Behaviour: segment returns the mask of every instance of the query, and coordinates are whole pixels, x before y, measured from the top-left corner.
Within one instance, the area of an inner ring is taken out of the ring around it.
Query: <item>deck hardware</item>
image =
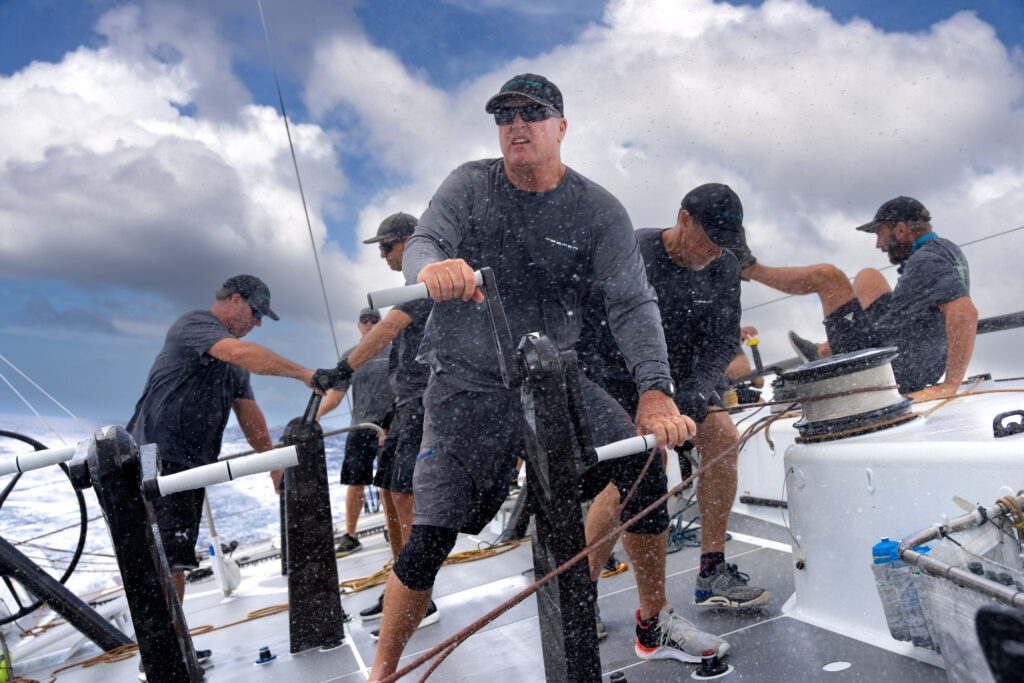
[[[995,438],[999,438],[1017,434],[1024,433],[1024,410],[1015,410],[1001,413],[996,416],[993,421],[993,434]],[[1007,419],[1015,416],[1021,419],[1015,422],[1006,422]]]
[[[276,659],[276,655],[272,654],[268,646],[264,646],[260,648],[259,654],[259,658],[254,663],[258,665],[263,665],[268,663]]]

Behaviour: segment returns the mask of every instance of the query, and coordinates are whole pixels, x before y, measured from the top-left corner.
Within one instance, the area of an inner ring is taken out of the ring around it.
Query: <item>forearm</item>
[[[259,452],[271,450],[274,445],[264,415],[255,402],[247,399],[235,402],[235,413],[244,436],[253,449]]]
[[[305,368],[281,356],[258,344],[238,340],[222,352],[212,353],[221,360],[237,365],[254,374],[276,376],[297,379],[308,383],[308,379],[312,376],[312,371]]]
[[[959,306],[946,312],[947,358],[944,384],[948,386],[959,387],[965,375],[972,356],[975,343],[978,317],[977,310],[968,299],[968,305]]]
[[[347,362],[352,369],[356,369],[376,356],[392,342],[411,321],[410,316],[399,309],[393,309],[367,334],[363,337],[359,344],[347,357]]]
[[[334,410],[340,404],[344,397],[346,392],[332,389],[323,398],[316,414],[316,420],[319,421],[323,415],[327,414]]]
[[[446,252],[435,238],[420,234],[415,234],[407,240],[403,255],[403,273],[407,284],[415,284],[420,271],[426,266],[452,257],[453,255]]]

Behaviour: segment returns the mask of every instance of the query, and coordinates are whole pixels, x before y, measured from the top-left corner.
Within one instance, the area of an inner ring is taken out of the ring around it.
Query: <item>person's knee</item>
[[[455,544],[458,534],[458,530],[422,525],[413,525],[409,538],[395,562],[393,570],[400,581],[409,589],[422,592],[432,588],[437,573]]]
[[[888,282],[885,278],[878,270],[871,268],[865,268],[859,272],[854,279],[853,286],[856,295],[861,304],[862,308],[867,309],[878,297],[892,290],[891,289]]]

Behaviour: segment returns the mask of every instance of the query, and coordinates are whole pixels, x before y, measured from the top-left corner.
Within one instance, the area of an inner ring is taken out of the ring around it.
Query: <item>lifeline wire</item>
[[[63,444],[67,445],[67,442],[63,438],[30,403],[10,382],[1,372],[0,377],[25,404]]]
[[[1024,225],[1019,227],[1007,230],[980,238],[962,243],[956,246],[962,247],[974,244],[1018,231],[1024,229]],[[781,297],[753,305],[742,309],[744,312],[752,310],[795,297],[805,295],[798,295],[792,294]],[[894,264],[878,269],[879,271],[886,270],[896,267]],[[851,280],[854,278],[848,278]]]
[[[269,38],[269,34],[260,0],[256,0],[260,17],[279,101],[280,108],[285,126],[292,159],[311,243],[315,262],[323,297],[331,334],[337,356],[340,358],[340,349],[336,336],[319,259],[301,179],[296,156],[277,72],[276,66]]]

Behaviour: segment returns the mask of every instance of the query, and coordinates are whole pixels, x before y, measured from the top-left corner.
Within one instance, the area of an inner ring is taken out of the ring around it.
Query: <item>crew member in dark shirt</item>
[[[505,497],[526,426],[519,388],[505,389],[498,371],[497,354],[482,292],[476,287],[473,269],[488,266],[494,270],[513,339],[539,330],[561,349],[572,349],[578,338],[583,304],[593,285],[602,289],[612,331],[621,345],[640,392],[636,423],[602,390],[584,379],[582,390],[597,445],[645,431],[671,447],[693,432],[693,422],[676,410],[658,311],[625,209],[607,191],[561,163],[560,144],[567,130],[561,91],[544,77],[525,73],[506,82],[484,108],[495,116],[502,158],[467,163],[455,170],[440,186],[406,246],[403,267],[408,282],[423,282],[434,301],[421,349],[433,372],[423,399],[425,410],[423,443],[414,474],[415,508],[413,530],[389,577],[379,643],[370,680],[379,680],[395,672],[401,653],[426,610],[437,571],[461,531],[477,533],[491,519]],[[639,603],[635,651],[642,657],[699,661],[703,652],[726,653],[729,644],[684,620],[667,603],[664,592],[667,515],[663,504],[635,523],[622,539],[636,569]],[[583,494],[592,497],[611,479],[624,497],[643,470],[646,455],[601,463],[583,475]],[[639,512],[666,491],[660,459],[655,458],[623,513],[624,520]]]
[[[290,361],[257,344],[240,340],[265,318],[280,319],[270,308],[270,289],[258,278],[251,275],[238,275],[227,279],[215,294],[216,300],[210,309],[187,312],[172,325],[166,336],[165,344],[151,368],[145,388],[126,429],[139,444],[158,444],[161,472],[166,475],[217,461],[223,433],[232,409],[249,444],[260,453],[274,448],[263,414],[255,400],[250,383],[250,373],[295,378],[310,387],[313,371]],[[153,505],[179,601],[184,595],[184,570],[197,567],[195,548],[202,512],[204,489],[162,496]],[[276,491],[280,488],[281,470],[270,473]]]
[[[428,366],[416,360],[427,318],[434,304],[428,299],[398,304],[370,331],[347,357],[347,364],[355,369],[382,353],[390,345],[388,367],[390,390],[394,397],[394,414],[379,455],[374,484],[380,488],[393,557],[397,558],[409,536],[413,522],[413,473],[422,437],[423,425],[423,394],[427,386],[430,371]],[[406,242],[415,230],[417,219],[412,215],[400,212],[387,217],[379,226],[376,235],[363,241],[367,244],[378,244],[381,257],[392,271],[401,271]],[[376,603],[359,613],[364,621],[380,619],[383,613],[383,592]],[[435,604],[431,601],[419,627],[438,622],[439,614]],[[371,637],[376,637],[378,631],[371,631]]]
[[[317,412],[317,420],[337,407],[350,390],[352,398],[351,425],[370,423],[386,429],[389,422],[393,400],[389,386],[388,354],[384,352],[359,366],[351,376],[345,378],[328,391]],[[376,430],[367,428],[350,431],[347,435],[339,482],[347,487],[345,495],[345,532],[339,540],[336,550],[337,557],[343,557],[363,549],[356,535],[358,519],[364,503],[364,487],[373,483],[373,464],[377,457],[380,439]],[[380,311],[367,307],[360,311],[357,325],[363,340],[367,337],[381,320]],[[357,347],[353,347],[343,352],[342,357],[348,357]]]
[[[725,561],[726,527],[737,484],[736,468],[738,433],[729,415],[721,409],[725,403],[717,390],[735,353],[740,335],[740,269],[736,258],[728,249],[745,250],[742,204],[729,186],[711,182],[691,190],[683,199],[674,225],[666,229],[641,229],[636,232],[648,279],[657,294],[671,372],[677,384],[674,400],[681,414],[689,415],[698,424],[693,441],[707,469],[698,477],[697,496],[701,514],[701,564],[695,592],[696,605],[744,608],[766,605],[771,598],[767,590],[747,585],[747,576]],[[588,375],[607,389],[629,411],[634,409],[638,397],[619,349],[609,333],[602,303],[593,297],[584,319],[584,331],[577,349]],[[613,490],[602,493],[588,515],[588,527],[609,528],[617,503]],[[594,555],[591,564],[592,579],[596,580],[605,557]],[[719,408],[709,413],[709,405]]]
[[[871,268],[860,271],[852,284],[844,273],[831,264],[783,268],[764,266],[748,254],[742,276],[790,294],[818,294],[825,318],[824,322],[828,343],[816,345],[790,333],[790,340],[797,352],[807,360],[874,347],[896,346],[900,354],[893,360],[893,369],[900,392],[920,401],[955,395],[966,373],[976,338],[978,313],[969,295],[970,283],[968,263],[958,246],[932,232],[930,213],[918,200],[903,195],[883,203],[872,220],[856,229],[876,235],[876,247],[887,254],[891,263],[898,265],[899,278],[893,290],[880,272]]]

